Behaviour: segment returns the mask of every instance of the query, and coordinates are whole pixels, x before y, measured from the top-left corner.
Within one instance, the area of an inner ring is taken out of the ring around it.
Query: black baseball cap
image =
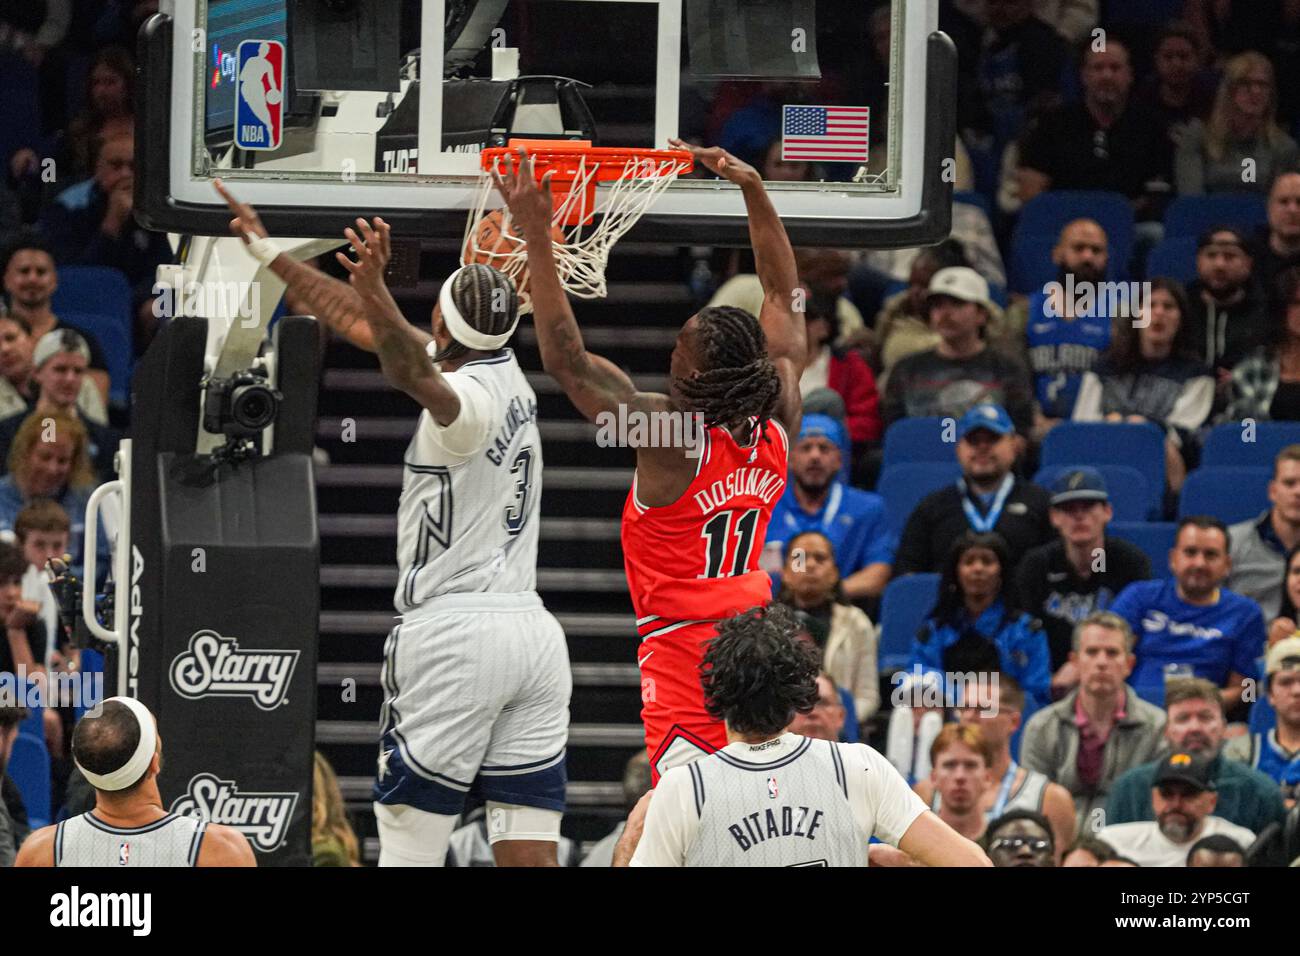
[[[1217,789],[1208,759],[1185,752],[1175,752],[1166,757],[1158,766],[1154,781],[1155,786],[1174,782],[1186,784],[1202,791],[1212,791]]]

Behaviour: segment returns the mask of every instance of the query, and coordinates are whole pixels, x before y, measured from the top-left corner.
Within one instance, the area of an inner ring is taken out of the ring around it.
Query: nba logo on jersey
[[[127,842],[123,842],[119,845],[118,856],[119,865],[124,866],[128,865],[130,853],[130,844]]]
[[[281,145],[283,110],[285,51],[282,42],[271,40],[245,40],[238,45],[236,85],[235,144],[240,149],[269,151],[278,149]]]
[[[778,787],[777,782],[774,776],[769,776],[767,780],[767,787],[770,799],[776,799],[778,795]]]

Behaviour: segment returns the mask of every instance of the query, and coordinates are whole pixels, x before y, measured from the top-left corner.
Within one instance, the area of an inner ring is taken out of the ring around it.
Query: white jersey
[[[398,511],[398,564],[400,573],[394,599],[397,610],[405,615],[436,597],[449,594],[530,592],[535,590],[540,511],[542,459],[540,435],[536,423],[537,399],[511,349],[497,356],[469,363],[443,376],[460,397],[461,411],[451,425],[441,427],[425,409],[405,455],[403,486]]]
[[[1195,842],[1207,836],[1224,835],[1236,841],[1244,850],[1250,848],[1256,837],[1252,831],[1211,814],[1205,818],[1199,833],[1184,843],[1175,843],[1161,832],[1157,821],[1138,821],[1107,826],[1097,831],[1096,837],[1109,845],[1121,855],[1130,859],[1142,867],[1185,867],[1188,853]]]
[[[57,824],[55,847],[55,867],[196,867],[208,822],[193,816],[170,813],[151,824],[135,828],[114,827],[102,821],[90,811]]]
[[[895,846],[926,807],[890,763],[878,753],[864,744],[841,744],[788,733],[757,745],[736,742],[691,764],[672,768],[663,775],[650,802],[642,838],[631,863],[637,866],[865,866],[871,836]]]

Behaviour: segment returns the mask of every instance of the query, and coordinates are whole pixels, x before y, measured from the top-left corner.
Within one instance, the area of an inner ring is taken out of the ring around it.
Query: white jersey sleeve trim
[[[453,372],[444,376],[445,381],[457,393],[461,407],[456,419],[446,426],[440,425],[426,409],[420,417],[416,439],[416,456],[419,463],[442,464],[447,455],[462,459],[471,457],[487,443],[493,422],[499,415],[496,403],[487,387],[472,376]]]
[[[687,852],[697,837],[699,826],[699,818],[695,803],[695,794],[688,766],[682,765],[671,769],[662,776],[650,802],[641,839],[631,862],[631,866],[672,867],[684,867]]]

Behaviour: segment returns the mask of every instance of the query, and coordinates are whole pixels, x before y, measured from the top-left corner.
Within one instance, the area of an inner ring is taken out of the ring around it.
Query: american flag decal
[[[867,163],[869,158],[869,107],[811,106],[784,106],[783,111],[783,144],[782,157],[784,161]]]

